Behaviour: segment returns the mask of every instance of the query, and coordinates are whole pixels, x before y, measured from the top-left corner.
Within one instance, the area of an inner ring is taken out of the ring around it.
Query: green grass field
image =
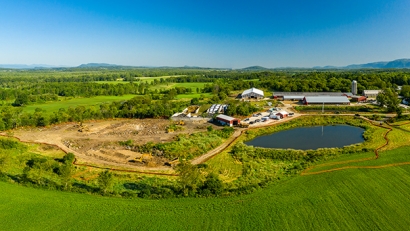
[[[85,106],[89,106],[98,105],[102,103],[107,102],[119,101],[128,100],[134,97],[136,97],[136,95],[124,95],[122,96],[98,96],[90,98],[74,98],[67,100],[57,101],[53,102],[49,102],[42,104],[36,104],[25,106],[23,109],[24,112],[32,113],[34,112],[36,108],[40,108],[44,110],[49,113],[55,112],[59,110],[60,108],[64,108],[66,109],[70,107]]]
[[[151,87],[152,90],[158,89],[169,89],[177,87],[182,87],[189,88],[193,89],[191,90],[196,93],[196,89],[198,88],[202,89],[206,83],[196,82],[192,83],[172,83],[160,84],[152,86]]]
[[[156,79],[159,80],[162,78],[165,79],[175,77],[181,77],[186,75],[175,75],[173,76],[167,76],[151,77],[138,77],[136,78],[141,80],[140,81],[151,83],[152,82]]]
[[[204,199],[196,198],[187,198],[164,200],[155,200],[107,198],[82,194],[40,190],[0,182],[0,230],[144,230],[253,230],[404,230],[410,226],[409,208],[410,198],[410,165],[401,166],[379,169],[352,169],[316,175],[294,177],[248,195],[236,197]],[[384,157],[395,156],[395,151],[387,151],[391,153]]]
[[[318,174],[306,175],[302,174],[277,181],[265,188],[246,195],[221,198],[182,198],[157,200],[135,199],[125,199],[29,188],[0,181],[0,230],[173,230],[406,230],[410,225],[410,166],[410,147],[406,140],[409,135],[407,131],[409,125],[394,128],[388,135],[391,142],[386,150],[380,152],[380,157],[376,161],[374,152],[345,154],[329,161],[321,163],[304,172],[311,173],[327,170],[337,170]],[[208,166],[219,173],[225,181],[230,181],[242,172],[241,162],[236,163],[226,150],[208,161]],[[376,128],[374,143],[380,146],[383,142],[382,136],[387,130],[383,128]],[[29,147],[30,153],[48,149],[33,145]],[[51,156],[62,155],[51,149],[47,155]]]

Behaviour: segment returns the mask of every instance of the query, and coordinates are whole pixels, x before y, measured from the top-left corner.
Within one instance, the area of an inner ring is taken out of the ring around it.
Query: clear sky
[[[341,66],[350,64],[392,60],[402,58],[410,58],[410,0],[258,0],[250,1],[235,0],[229,1],[219,0],[175,1],[146,0],[142,1],[60,0],[0,0],[0,64],[42,64],[75,66],[83,63],[98,62],[138,66],[181,66],[222,67],[241,68],[254,65],[269,67],[306,67],[332,65]]]

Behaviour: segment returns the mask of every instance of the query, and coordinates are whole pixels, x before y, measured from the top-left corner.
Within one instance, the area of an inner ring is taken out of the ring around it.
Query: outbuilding
[[[364,96],[352,96],[351,99],[353,102],[364,102],[368,99]]]
[[[306,105],[313,104],[345,104],[349,105],[350,103],[349,99],[345,96],[307,96],[303,99],[303,103]]]
[[[239,125],[240,123],[240,119],[239,119],[225,115],[223,115],[221,114],[216,117],[217,122],[221,124],[221,125],[225,125],[230,126]]]
[[[382,90],[363,90],[363,96],[364,96],[368,98],[376,98],[377,96]]]
[[[245,99],[262,99],[264,98],[264,94],[263,91],[255,88],[250,88],[252,89],[248,89],[244,91],[241,95],[242,98]]]
[[[279,111],[276,113],[276,116],[280,117],[281,119],[286,118],[289,114],[289,113],[283,110]]]

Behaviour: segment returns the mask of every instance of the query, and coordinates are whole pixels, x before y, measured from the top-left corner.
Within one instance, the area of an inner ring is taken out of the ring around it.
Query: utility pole
[[[322,112],[323,114],[324,112],[324,103],[323,101]]]

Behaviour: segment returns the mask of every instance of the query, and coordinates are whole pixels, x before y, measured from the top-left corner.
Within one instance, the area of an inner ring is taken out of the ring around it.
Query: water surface
[[[335,125],[331,126],[325,126],[303,127],[277,132],[269,135],[259,136],[252,140],[245,143],[245,144],[257,147],[289,149],[287,148],[305,150],[323,148],[342,147],[353,144],[360,143],[364,141],[363,135],[364,129],[357,127],[345,125]]]

